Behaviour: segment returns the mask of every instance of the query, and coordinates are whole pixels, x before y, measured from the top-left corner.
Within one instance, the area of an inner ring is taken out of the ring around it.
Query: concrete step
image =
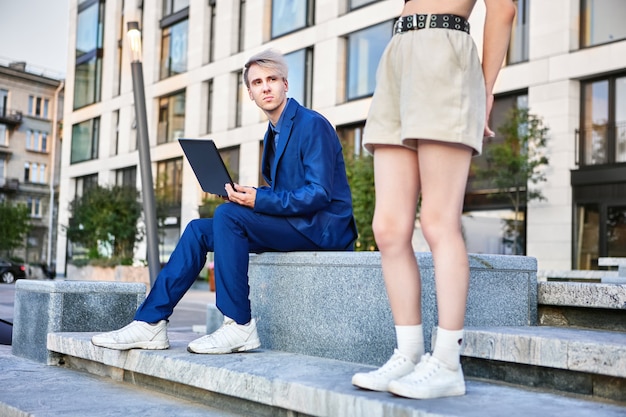
[[[518,384],[584,395],[599,399],[608,399],[626,403],[626,333],[540,326],[527,326],[523,327],[496,327],[467,329],[463,351],[465,375],[503,381]]]
[[[171,348],[162,351],[135,350],[123,352],[95,347],[90,342],[91,333],[51,333],[48,337],[48,348],[61,355],[64,366],[110,377],[115,381],[123,381],[206,403],[229,407],[228,411],[257,416],[273,415],[322,416],[404,416],[498,416],[505,415],[509,417],[535,415],[548,416],[560,416],[567,412],[568,417],[587,416],[622,416],[626,414],[626,406],[597,402],[582,398],[469,379],[467,381],[467,396],[419,401],[400,398],[389,394],[360,390],[351,385],[351,376],[356,372],[375,369],[371,366],[330,359],[262,349],[242,354],[220,355],[194,355],[186,352],[186,345],[197,335],[171,332],[170,337]]]
[[[146,416],[209,417],[242,417],[242,414],[232,413],[213,407],[153,391],[137,386],[113,381],[109,379],[60,367],[51,366],[12,355],[10,346],[1,345],[0,353],[0,416],[5,417],[115,417],[123,416],[130,417]]]
[[[538,323],[542,325],[571,327],[626,332],[626,285],[618,284],[612,284],[573,282],[538,282]]]

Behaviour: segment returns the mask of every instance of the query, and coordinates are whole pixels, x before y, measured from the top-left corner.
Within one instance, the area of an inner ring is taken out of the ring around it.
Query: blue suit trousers
[[[251,209],[234,203],[225,203],[218,206],[213,217],[193,220],[187,226],[168,262],[160,272],[149,294],[136,312],[135,320],[153,323],[169,318],[175,307],[195,281],[205,264],[207,252],[214,252],[214,265],[217,308],[226,316],[231,318],[240,324],[248,323],[251,318],[251,309],[249,297],[248,272],[249,253],[257,253],[275,251],[305,251],[322,249],[289,224],[286,218],[256,213]]]

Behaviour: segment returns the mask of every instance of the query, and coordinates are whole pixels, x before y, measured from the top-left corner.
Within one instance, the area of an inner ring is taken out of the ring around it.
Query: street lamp
[[[135,109],[138,134],[138,145],[144,215],[146,227],[147,253],[151,289],[160,270],[160,263],[158,249],[157,222],[151,164],[144,85],[142,62],[141,34],[138,22],[132,21],[127,24],[127,32],[131,53],[131,64]]]

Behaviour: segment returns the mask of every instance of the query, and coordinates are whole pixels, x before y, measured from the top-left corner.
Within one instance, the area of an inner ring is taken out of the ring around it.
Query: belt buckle
[[[402,33],[402,17],[400,17],[394,24],[393,30],[393,34],[398,34]]]

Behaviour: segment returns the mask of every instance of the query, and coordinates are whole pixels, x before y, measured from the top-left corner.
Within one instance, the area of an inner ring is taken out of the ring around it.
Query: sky
[[[56,75],[64,79],[66,72],[68,33],[69,0],[0,0],[0,64],[5,65],[14,61],[26,61],[28,70],[49,76]]]

